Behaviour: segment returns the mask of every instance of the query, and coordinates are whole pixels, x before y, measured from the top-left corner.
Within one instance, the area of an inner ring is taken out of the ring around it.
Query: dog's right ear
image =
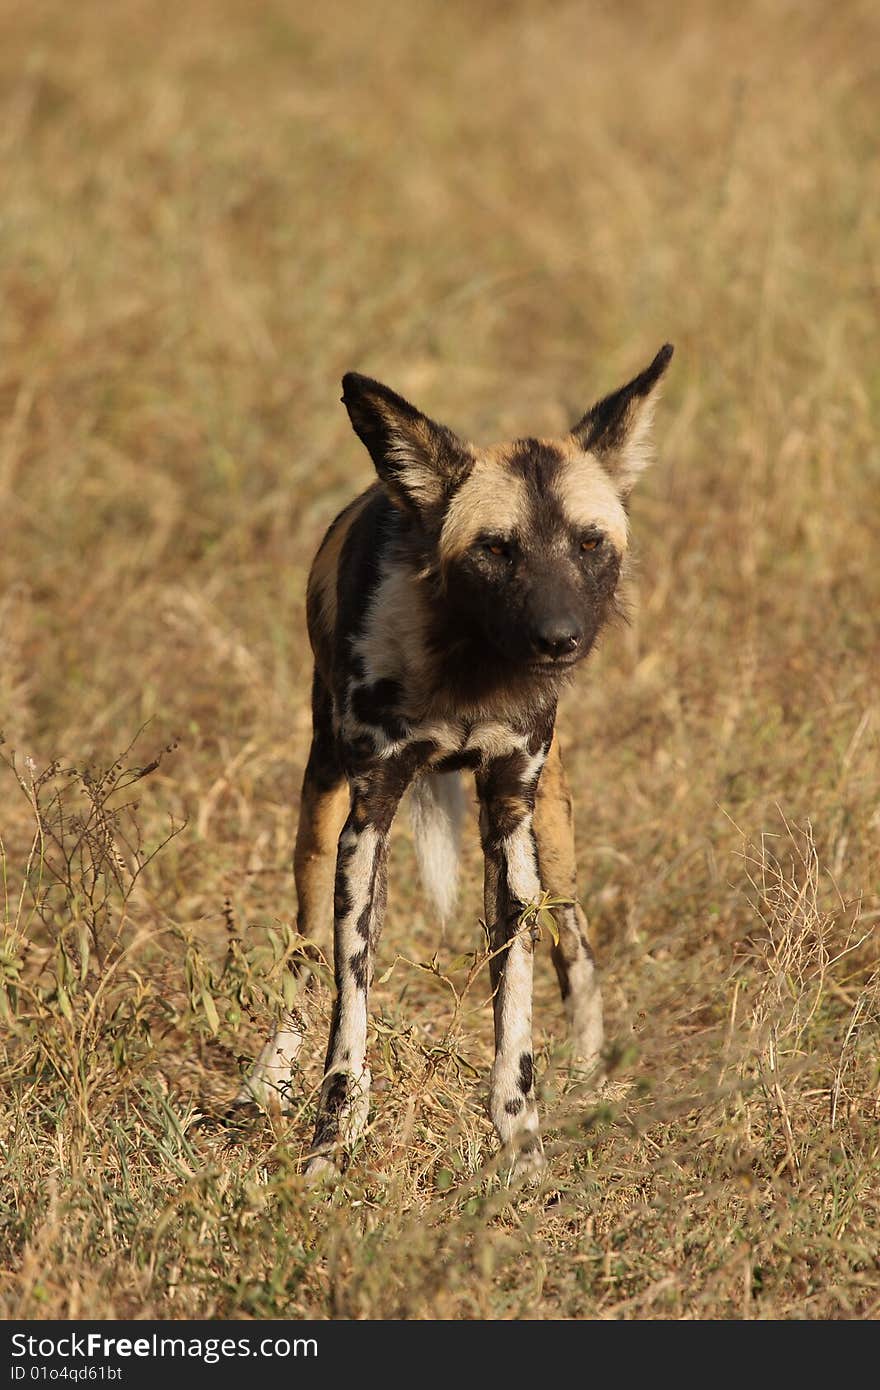
[[[348,411],[352,426],[372,457],[378,474],[392,499],[398,506],[424,514],[436,510],[469,472],[473,459],[470,447],[447,428],[434,422],[389,388],[366,376],[351,372],[343,376],[343,401]]]

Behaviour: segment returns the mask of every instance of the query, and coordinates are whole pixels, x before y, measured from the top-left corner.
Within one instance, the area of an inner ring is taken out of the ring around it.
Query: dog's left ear
[[[436,509],[469,471],[472,461],[471,449],[449,429],[434,422],[389,388],[366,376],[351,372],[343,376],[343,401],[348,411],[353,428],[371,455],[377,471],[393,501],[398,505],[422,514]]]
[[[578,444],[598,458],[612,478],[621,494],[625,496],[630,492],[638,476],[651,461],[651,447],[650,432],[661,379],[673,354],[673,345],[666,343],[649,366],[631,381],[593,406],[571,432]]]

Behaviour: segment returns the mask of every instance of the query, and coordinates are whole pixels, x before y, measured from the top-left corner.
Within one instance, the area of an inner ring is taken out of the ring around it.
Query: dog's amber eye
[[[510,547],[508,543],[501,539],[495,538],[490,538],[482,542],[482,548],[484,552],[495,557],[509,557],[510,553]]]
[[[602,536],[590,536],[582,538],[580,545],[581,552],[593,551],[598,548],[602,541]]]

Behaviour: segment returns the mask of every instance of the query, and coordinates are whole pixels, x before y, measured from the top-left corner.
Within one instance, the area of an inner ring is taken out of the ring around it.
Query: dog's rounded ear
[[[673,346],[668,343],[662,347],[648,367],[624,386],[592,406],[571,432],[577,444],[598,458],[624,496],[628,494],[639,475],[652,460],[651,428],[661,380],[673,355]]]
[[[435,510],[468,473],[472,462],[471,448],[450,430],[424,415],[403,398],[379,382],[357,373],[349,372],[342,378],[343,400],[355,431],[369,452],[380,477],[395,504],[421,512]]]

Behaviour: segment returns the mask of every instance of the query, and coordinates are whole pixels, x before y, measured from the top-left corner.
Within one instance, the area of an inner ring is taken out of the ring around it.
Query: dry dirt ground
[[[0,826],[5,923],[0,962],[0,1310],[7,1317],[871,1318],[880,1310],[878,1089],[880,418],[880,21],[875,3],[480,3],[157,3],[5,5],[0,48],[0,754]],[[602,1096],[584,1095],[565,1068],[563,1021],[546,950],[539,959],[536,1039],[551,1169],[542,1189],[513,1192],[499,1181],[484,1100],[491,1039],[475,835],[469,830],[462,911],[441,941],[419,895],[406,823],[397,828],[370,1042],[376,1093],[370,1128],[343,1184],[330,1193],[305,1191],[300,1175],[325,1040],[316,1034],[296,1081],[300,1112],[230,1133],[213,1122],[276,1012],[294,940],[290,849],[308,736],[304,577],[324,526],[371,472],[337,399],[344,369],[375,374],[463,433],[485,440],[560,430],[669,340],[678,348],[658,420],[659,461],[632,506],[638,556],[628,623],[611,631],[565,701],[560,720],[576,800],[581,888],[604,966],[611,1080]]]

